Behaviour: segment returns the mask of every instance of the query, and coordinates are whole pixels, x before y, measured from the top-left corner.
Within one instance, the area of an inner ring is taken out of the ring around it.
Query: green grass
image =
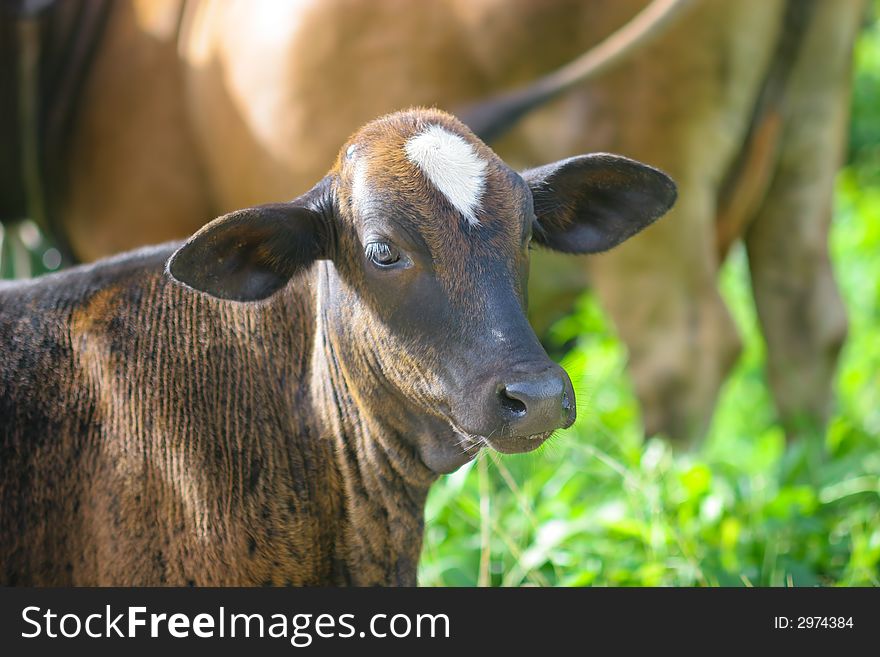
[[[662,440],[643,441],[638,407],[625,373],[626,353],[591,294],[585,294],[573,315],[554,327],[559,339],[578,335],[576,348],[563,362],[578,388],[580,421],[535,453],[509,457],[488,454],[440,482],[429,496],[426,537],[419,578],[422,585],[605,585],[744,586],[880,585],[880,145],[880,103],[876,102],[880,75],[880,24],[875,21],[865,32],[857,48],[850,164],[838,177],[831,248],[835,271],[849,311],[850,331],[836,377],[834,414],[825,434],[825,460],[806,478],[803,465],[809,457],[803,442],[788,449],[772,403],[764,371],[764,349],[749,288],[747,261],[742,248],[736,248],[720,273],[720,285],[747,345],[721,396],[710,434],[699,449],[678,455]]]
[[[745,338],[746,350],[724,389],[710,435],[697,451],[677,455],[660,439],[643,442],[638,408],[624,370],[626,355],[591,295],[585,295],[565,328],[579,331],[578,345],[565,363],[577,383],[582,420],[536,453],[511,458],[489,454],[439,483],[429,499],[426,540],[420,580],[425,585],[588,585],[880,585],[880,339],[880,220],[880,189],[859,188],[850,169],[840,175],[832,248],[851,319],[851,334],[842,356],[836,387],[836,409],[825,438],[827,456],[810,485],[803,481],[803,444],[787,450],[765,380],[763,345],[749,292],[747,265],[741,248],[735,251],[721,274],[721,286]]]

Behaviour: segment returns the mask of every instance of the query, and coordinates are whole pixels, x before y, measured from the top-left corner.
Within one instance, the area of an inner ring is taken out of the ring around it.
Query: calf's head
[[[424,463],[437,472],[451,471],[466,461],[484,444],[506,453],[535,449],[556,429],[570,426],[576,417],[574,394],[568,375],[546,355],[525,317],[530,245],[535,244],[574,254],[602,252],[616,245],[664,214],[675,200],[675,186],[664,173],[629,159],[606,154],[582,155],[521,173],[514,172],[455,118],[436,110],[411,110],[382,117],[359,130],[343,147],[332,171],[309,192],[294,201],[237,211],[213,221],[197,233],[169,259],[168,273],[180,282],[217,297],[239,301],[259,301],[284,288],[294,275],[312,267],[318,291],[318,323],[325,342],[331,345],[338,373],[354,391],[358,403],[398,424]]]

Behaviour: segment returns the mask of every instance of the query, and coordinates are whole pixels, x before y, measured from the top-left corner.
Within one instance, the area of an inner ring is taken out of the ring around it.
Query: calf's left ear
[[[320,258],[326,258],[329,248],[328,220],[317,206],[315,199],[320,197],[320,183],[311,192],[291,202],[264,205],[236,211],[215,219],[197,232],[171,256],[166,265],[166,271],[175,280],[195,289],[219,298],[238,301],[255,301],[267,298],[286,284],[291,277]]]
[[[610,249],[649,225],[668,211],[675,201],[677,195],[675,183],[665,173],[644,164],[621,156],[599,153],[574,157],[521,173],[532,192],[537,223],[533,240],[550,248],[567,253],[596,253]]]

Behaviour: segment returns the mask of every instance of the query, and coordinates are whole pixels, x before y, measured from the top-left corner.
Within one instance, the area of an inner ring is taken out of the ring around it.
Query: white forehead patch
[[[449,131],[438,125],[431,125],[425,130],[407,141],[404,148],[409,160],[419,168],[431,184],[443,194],[454,208],[462,214],[471,226],[480,225],[475,213],[480,209],[480,204],[485,185],[487,162],[476,153],[472,145],[460,136]]]
[[[369,204],[371,196],[369,186],[366,179],[366,166],[364,160],[358,160],[355,165],[354,170],[351,194],[352,194],[352,201],[355,208],[359,213],[363,213]]]

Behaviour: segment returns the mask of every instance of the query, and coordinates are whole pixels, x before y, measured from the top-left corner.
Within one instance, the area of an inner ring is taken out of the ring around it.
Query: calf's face
[[[329,175],[305,195],[291,202],[241,210],[215,220],[197,233],[168,261],[170,275],[192,287],[225,299],[252,301],[264,299],[283,287],[293,275],[319,260],[319,315],[348,385],[358,388],[361,403],[371,405],[371,411],[410,424],[406,433],[425,464],[437,472],[451,471],[473,456],[485,444],[505,453],[534,450],[556,429],[570,426],[575,418],[574,392],[567,374],[547,356],[525,318],[529,252],[533,243],[571,253],[591,253],[609,249],[662,215],[675,200],[675,186],[665,174],[634,161],[610,155],[582,156],[517,174],[453,117],[439,111],[413,110],[390,115],[366,125],[346,143]]]

